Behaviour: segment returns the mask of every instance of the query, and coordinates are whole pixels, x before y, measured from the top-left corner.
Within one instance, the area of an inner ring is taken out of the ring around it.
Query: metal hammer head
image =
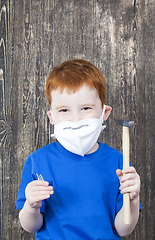
[[[115,120],[115,122],[123,126],[128,127],[134,127],[135,124],[134,121],[129,120],[125,120],[121,119],[119,120]]]

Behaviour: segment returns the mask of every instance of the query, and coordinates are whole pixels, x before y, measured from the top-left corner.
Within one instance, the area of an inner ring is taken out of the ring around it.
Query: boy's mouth
[[[82,125],[78,127],[73,127],[75,128],[71,127],[67,127],[63,128],[65,130],[70,129],[75,130],[79,129],[83,127],[87,127],[89,125],[86,124],[84,125]]]

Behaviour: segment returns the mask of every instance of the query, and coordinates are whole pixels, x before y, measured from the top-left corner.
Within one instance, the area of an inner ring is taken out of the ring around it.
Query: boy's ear
[[[105,112],[103,117],[103,121],[106,121],[108,118],[111,112],[112,109],[113,108],[107,105],[106,106]]]
[[[47,113],[49,119],[51,124],[53,125],[54,123],[53,118],[51,112],[51,111],[50,109]]]

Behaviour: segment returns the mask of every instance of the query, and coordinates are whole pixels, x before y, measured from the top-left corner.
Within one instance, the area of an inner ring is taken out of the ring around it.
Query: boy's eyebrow
[[[85,103],[81,105],[84,106],[90,106],[94,107],[96,105],[92,103]]]
[[[94,107],[96,105],[92,103],[84,103],[80,105],[83,106],[89,106]],[[60,105],[56,106],[55,110],[56,108],[56,110],[59,109],[64,108],[68,108],[68,106],[66,105]]]
[[[55,109],[67,108],[67,106],[65,105],[58,105]]]

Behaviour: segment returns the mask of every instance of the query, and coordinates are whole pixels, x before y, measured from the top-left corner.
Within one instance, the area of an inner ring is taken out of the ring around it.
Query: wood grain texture
[[[155,140],[155,116],[154,112],[155,100],[155,86],[154,82],[155,70],[155,0],[130,0],[126,1],[104,0],[73,0],[35,0],[0,0],[0,148],[1,152],[0,163],[0,240],[34,239],[34,235],[26,233],[20,226],[18,219],[18,212],[15,207],[15,203],[21,178],[23,165],[27,156],[35,150],[51,142],[50,136],[51,128],[46,113],[49,108],[44,91],[46,78],[51,67],[60,63],[65,60],[75,58],[83,58],[90,61],[100,68],[106,78],[108,90],[106,104],[112,105],[113,111],[106,124],[108,128],[100,135],[100,140],[121,151],[122,147],[121,139],[122,129],[115,123],[113,119],[124,118],[134,120],[136,125],[130,132],[130,157],[132,164],[137,170],[141,177],[141,201],[143,210],[140,215],[139,221],[133,233],[124,239],[129,240],[155,239],[155,229],[154,225],[155,219],[155,166],[154,162],[155,150],[154,146]]]

